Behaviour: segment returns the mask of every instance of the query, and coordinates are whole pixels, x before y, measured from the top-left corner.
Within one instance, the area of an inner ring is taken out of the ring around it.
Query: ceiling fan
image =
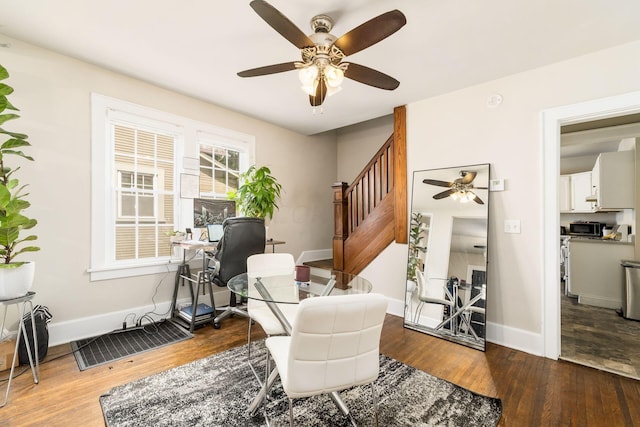
[[[406,24],[406,17],[398,10],[393,10],[380,15],[362,24],[338,38],[330,33],[334,23],[328,15],[317,15],[310,20],[314,33],[307,36],[285,16],[266,1],[254,0],[249,4],[259,16],[286,39],[300,49],[302,61],[294,61],[255,68],[239,72],[239,77],[253,77],[283,72],[298,69],[303,90],[309,95],[310,104],[315,107],[321,105],[327,96],[339,91],[344,77],[381,89],[394,90],[400,85],[399,81],[379,71],[358,64],[342,61],[347,56],[352,55],[390,36]]]
[[[466,202],[473,201],[479,204],[485,204],[471,189],[480,189],[485,190],[489,188],[485,187],[476,187],[472,184],[477,174],[475,171],[466,171],[462,170],[460,173],[460,178],[458,178],[452,182],[430,179],[424,179],[422,183],[443,187],[449,187],[449,189],[434,195],[433,198],[437,200],[449,197],[455,200],[459,200],[462,202]]]

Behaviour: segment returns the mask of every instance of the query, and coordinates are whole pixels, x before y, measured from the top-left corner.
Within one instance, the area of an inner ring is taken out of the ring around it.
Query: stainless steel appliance
[[[599,222],[591,221],[577,221],[569,223],[569,235],[573,236],[592,237],[598,238],[602,236],[602,232],[605,224]]]
[[[623,260],[621,263],[625,270],[625,279],[624,298],[622,310],[622,316],[627,319],[640,320],[640,263],[636,261]]]

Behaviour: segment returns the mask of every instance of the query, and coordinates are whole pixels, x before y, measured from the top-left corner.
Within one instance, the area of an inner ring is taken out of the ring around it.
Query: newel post
[[[348,225],[347,216],[348,210],[346,194],[345,194],[348,184],[344,182],[337,182],[332,185],[334,192],[334,226],[333,249],[333,269],[341,271],[344,269],[344,243],[348,236]]]

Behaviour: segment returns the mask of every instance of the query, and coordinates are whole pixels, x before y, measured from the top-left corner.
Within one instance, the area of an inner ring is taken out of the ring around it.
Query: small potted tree
[[[273,217],[274,210],[278,208],[277,201],[280,197],[282,186],[278,183],[276,178],[272,176],[269,168],[265,166],[258,168],[253,164],[245,173],[240,175],[241,184],[237,191],[232,191],[228,193],[229,198],[237,203],[238,208],[242,211],[245,216],[261,218],[265,219]]]
[[[21,236],[22,232],[33,228],[38,222],[34,219],[29,218],[22,213],[31,205],[26,199],[25,185],[21,185],[13,174],[21,168],[9,166],[6,162],[8,156],[17,156],[33,162],[32,157],[20,150],[31,145],[27,140],[27,135],[6,130],[0,127],[0,299],[10,299],[26,295],[33,283],[35,264],[31,261],[15,261],[16,257],[24,253],[38,251],[39,247],[30,245],[29,242],[36,240],[37,236],[33,235]],[[0,126],[11,120],[16,119],[19,115],[12,113],[5,113],[6,110],[19,111],[8,101],[7,96],[13,93],[13,88],[1,82],[9,77],[7,70],[0,64]]]
[[[426,252],[427,248],[421,245],[424,237],[422,234],[422,214],[418,212],[412,212],[409,233],[409,246],[408,248],[409,252],[407,270],[407,280],[415,283],[416,279],[416,270],[420,262],[420,254]]]

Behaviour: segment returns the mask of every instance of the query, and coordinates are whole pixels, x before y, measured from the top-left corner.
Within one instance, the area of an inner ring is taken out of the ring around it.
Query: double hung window
[[[92,100],[92,246],[90,270],[92,281],[166,271],[166,264],[173,253],[169,236],[172,231],[193,227],[194,208],[193,199],[180,198],[180,177],[185,174],[198,175],[200,197],[226,199],[228,190],[237,189],[240,173],[246,170],[253,157],[253,137],[144,107],[94,94]]]

